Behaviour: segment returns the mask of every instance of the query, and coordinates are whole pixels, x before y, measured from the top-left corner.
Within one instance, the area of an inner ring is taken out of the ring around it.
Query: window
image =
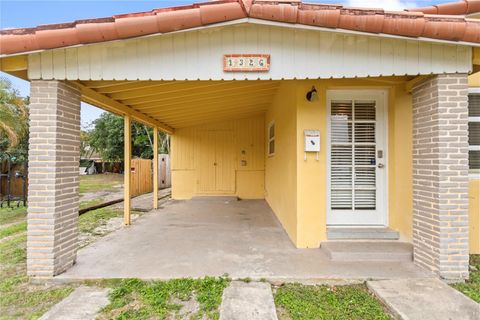
[[[275,152],[275,124],[273,121],[269,124],[268,129],[268,154],[269,156],[273,156]]]
[[[469,100],[469,121],[468,125],[469,131],[469,162],[470,172],[476,175],[480,175],[480,89],[470,89]]]

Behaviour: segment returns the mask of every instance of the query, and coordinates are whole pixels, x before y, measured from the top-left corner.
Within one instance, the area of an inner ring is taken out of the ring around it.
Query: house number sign
[[[262,72],[269,71],[270,67],[270,54],[225,54],[223,60],[224,72]]]

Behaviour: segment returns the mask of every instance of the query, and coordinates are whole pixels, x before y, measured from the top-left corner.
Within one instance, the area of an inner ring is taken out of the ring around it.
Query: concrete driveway
[[[163,279],[187,277],[220,276],[226,274],[235,279],[249,277],[253,279],[288,280],[359,279],[421,278],[429,276],[410,262],[334,262],[329,260],[321,249],[296,249],[268,205],[264,200],[247,200],[237,201],[232,198],[212,197],[202,197],[186,201],[168,201],[163,208],[153,211],[141,217],[131,226],[117,231],[80,250],[77,259],[77,264],[65,273],[57,277],[61,279],[134,278],[153,279]]]

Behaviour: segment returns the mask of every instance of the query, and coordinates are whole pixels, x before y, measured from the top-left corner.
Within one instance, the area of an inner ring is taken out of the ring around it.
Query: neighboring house
[[[31,276],[53,276],[69,268],[76,261],[78,196],[70,181],[62,182],[64,178],[43,179],[53,168],[76,181],[78,172],[79,113],[81,100],[125,116],[127,128],[132,118],[169,133],[172,137],[171,158],[173,199],[186,199],[200,195],[234,195],[246,199],[266,199],[297,248],[318,248],[324,240],[356,233],[359,228],[372,227],[414,244],[414,262],[444,278],[456,280],[468,277],[468,253],[480,253],[479,212],[479,106],[477,93],[480,88],[480,21],[466,17],[480,13],[480,1],[466,1],[400,12],[303,3],[299,1],[222,0],[165,9],[23,29],[3,30],[0,37],[2,70],[31,81],[31,136],[28,253],[28,271]],[[126,135],[126,163],[130,162],[130,137]],[[42,229],[39,219],[55,227]],[[129,224],[129,206],[127,201],[125,216]],[[54,156],[46,152],[51,148],[57,150]],[[56,130],[44,132],[47,125]]]

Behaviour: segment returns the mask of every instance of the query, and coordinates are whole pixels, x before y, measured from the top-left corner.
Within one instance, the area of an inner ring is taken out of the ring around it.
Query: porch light
[[[316,101],[318,98],[318,96],[316,88],[313,85],[312,88],[306,95],[306,99],[310,102]]]

